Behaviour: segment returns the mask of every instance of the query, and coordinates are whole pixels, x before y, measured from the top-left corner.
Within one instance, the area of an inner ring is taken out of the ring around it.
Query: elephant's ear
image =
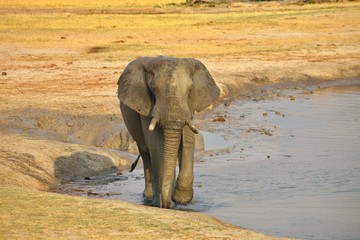
[[[192,89],[189,95],[188,104],[192,113],[195,109],[198,112],[204,109],[209,106],[212,102],[218,98],[220,94],[220,91],[216,84],[214,80],[205,66],[199,61],[195,59],[188,59],[190,66],[191,66],[190,71],[192,70],[192,74],[193,84]]]
[[[129,107],[142,115],[147,116],[150,114],[151,108],[151,99],[148,88],[146,82],[146,70],[145,66],[148,59],[144,58],[139,58],[128,64],[129,65],[125,68],[118,81],[118,97],[120,101]]]

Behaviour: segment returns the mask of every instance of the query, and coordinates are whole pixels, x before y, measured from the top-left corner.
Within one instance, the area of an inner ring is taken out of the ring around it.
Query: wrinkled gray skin
[[[194,142],[194,133],[198,132],[192,122],[195,111],[199,112],[209,106],[219,95],[219,90],[209,72],[201,62],[195,59],[181,59],[166,57],[144,57],[135,60],[127,66],[118,81],[118,97],[121,101],[120,106],[124,121],[130,133],[136,142],[143,161],[145,180],[145,189],[143,193],[145,197],[153,197],[153,204],[165,208],[174,208],[174,201],[181,204],[189,203],[193,196],[193,184]],[[175,172],[177,160],[179,158],[179,174],[175,185]]]

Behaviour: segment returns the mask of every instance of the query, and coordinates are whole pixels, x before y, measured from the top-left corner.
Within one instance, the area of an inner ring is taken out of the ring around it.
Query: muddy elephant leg
[[[194,134],[188,126],[183,127],[182,140],[182,148],[180,153],[179,162],[179,168],[180,168],[176,186],[175,191],[173,196],[173,200],[178,203],[183,204],[189,203],[193,197],[193,184],[194,176],[193,172],[194,156],[195,142],[195,138]]]
[[[163,163],[164,159],[163,152],[163,144],[164,140],[162,130],[157,126],[153,131],[149,131],[149,126],[151,119],[147,117],[141,116],[142,129],[143,131],[145,140],[149,154],[148,155],[150,160],[143,164],[148,164],[149,164],[148,168],[150,172],[151,178],[152,187],[153,195],[153,206],[160,206],[161,181],[163,172]],[[146,166],[144,165],[144,169]]]
[[[145,180],[145,188],[143,193],[145,197],[152,197],[153,195],[152,187],[151,168],[151,161],[148,148],[147,147],[142,127],[141,119],[141,115],[127,106],[121,102],[120,107],[125,124],[130,134],[136,142],[138,149],[143,160]]]
[[[145,181],[145,188],[143,192],[143,196],[147,198],[149,198],[153,197],[152,177],[151,174],[152,170],[151,165],[151,161],[149,153],[140,150],[140,153],[143,160],[144,173]]]

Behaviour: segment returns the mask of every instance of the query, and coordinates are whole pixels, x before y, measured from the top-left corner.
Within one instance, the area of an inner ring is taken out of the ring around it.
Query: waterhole
[[[231,143],[223,138],[220,134],[206,131],[201,131],[202,136],[203,134],[204,142],[204,150],[206,151],[213,150],[217,150],[229,148],[231,145]]]
[[[339,88],[330,88],[307,95],[292,96],[274,100],[252,101],[246,100],[238,101],[227,106],[219,106],[211,113],[215,119],[218,113],[225,117],[223,122],[209,122],[203,127],[210,132],[204,132],[205,142],[205,152],[196,154],[194,191],[194,199],[190,204],[176,207],[180,210],[203,212],[244,228],[250,229],[274,236],[307,239],[359,239],[360,232],[360,82],[356,86]],[[142,169],[137,169],[131,173],[126,172],[101,176],[72,183],[72,187],[80,191],[86,196],[125,200],[140,204],[144,204],[141,194],[144,184]]]

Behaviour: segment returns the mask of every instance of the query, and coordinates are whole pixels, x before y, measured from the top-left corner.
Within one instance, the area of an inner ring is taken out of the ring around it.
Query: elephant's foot
[[[186,204],[190,202],[192,200],[193,196],[193,190],[192,186],[191,186],[187,188],[176,186],[176,188],[173,197],[173,201],[174,201],[180,204]]]
[[[153,196],[153,190],[151,184],[150,186],[146,186],[143,192],[143,196],[146,198],[152,198]]]
[[[162,202],[161,200],[160,204],[160,208],[162,208],[173,209],[174,207],[174,203],[172,201]]]

